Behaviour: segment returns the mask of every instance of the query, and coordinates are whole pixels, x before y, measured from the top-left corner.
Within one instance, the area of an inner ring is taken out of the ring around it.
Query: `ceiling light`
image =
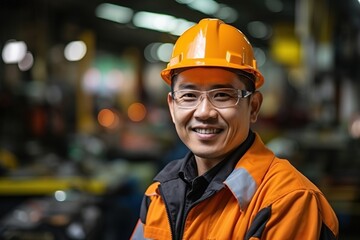
[[[134,15],[133,22],[135,26],[152,30],[154,30],[162,32],[166,32],[179,36],[186,30],[196,23],[192,22],[191,22],[184,19],[176,18],[174,16],[163,14],[149,12],[141,11],[142,12],[138,12]]]
[[[162,61],[163,62],[169,62],[171,57],[172,49],[173,51],[174,44],[170,43],[163,43],[165,44],[161,44],[157,50],[157,55],[158,59]]]
[[[179,36],[186,30],[195,24],[194,22],[191,22],[184,19],[174,17],[170,15],[150,12],[143,11],[135,12],[129,8],[107,3],[104,3],[99,5],[96,9],[96,16],[100,18],[106,19],[115,22],[125,24],[131,22],[131,20],[136,27],[143,28],[163,32],[167,32],[173,35]],[[186,2],[190,2],[191,0]]]
[[[65,58],[69,61],[78,61],[82,59],[85,55],[87,50],[86,45],[83,41],[74,41],[72,42],[71,42],[66,46],[64,50],[64,54]]]
[[[181,4],[184,4],[193,9],[203,13],[207,15],[213,16],[222,20],[228,23],[232,23],[236,21],[238,17],[238,13],[235,9],[230,7],[225,4],[220,4],[214,0],[177,0],[175,1]]]
[[[145,47],[144,52],[144,57],[145,57],[147,61],[151,62],[155,62],[159,61],[157,54],[158,49],[161,45],[163,43],[155,42],[153,43],[151,43]]]
[[[129,8],[116,5],[108,3],[102,3],[96,8],[95,13],[97,17],[115,22],[124,24],[130,22],[133,15],[133,10]]]
[[[156,42],[150,44],[145,48],[144,53],[145,58],[150,62],[156,62],[160,61],[165,62],[169,62],[173,48],[174,44],[170,43],[162,43]]]
[[[255,38],[261,39],[265,39],[269,37],[271,33],[271,31],[270,27],[263,22],[259,21],[253,21],[248,23],[247,28],[251,36]]]
[[[182,35],[184,31],[185,31],[195,24],[194,22],[188,21],[184,19],[176,19],[174,20],[176,27],[171,31],[169,32],[172,34],[178,36]]]
[[[216,17],[223,20],[228,23],[232,23],[236,21],[238,17],[238,14],[236,10],[224,4],[219,4],[219,8],[217,12],[213,15]]]
[[[267,60],[265,52],[260,48],[254,47],[254,55],[257,63],[257,67],[261,67],[265,64]]]
[[[216,1],[212,0],[198,0],[188,3],[188,6],[196,10],[206,14],[211,15],[215,14],[218,10],[219,9],[219,5]]]
[[[176,28],[176,24],[174,20],[176,20],[176,18],[172,16],[164,14],[154,13],[150,12],[140,11],[135,14],[133,20],[134,25],[138,27],[145,28],[158,31],[164,32],[168,32],[172,31]]]
[[[27,52],[23,58],[23,59],[18,62],[18,66],[21,71],[26,71],[28,70],[33,66],[34,60],[33,56],[31,52]]]
[[[265,4],[268,9],[272,12],[281,12],[283,9],[283,4],[281,0],[265,0]]]
[[[25,42],[21,41],[16,41],[12,40],[8,42],[7,42],[4,47],[2,53],[2,57],[4,62],[8,64],[15,63],[17,63],[22,60],[25,56],[27,52],[27,46]]]

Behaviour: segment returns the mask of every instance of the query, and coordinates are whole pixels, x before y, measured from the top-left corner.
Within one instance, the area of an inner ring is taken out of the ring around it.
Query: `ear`
[[[262,94],[258,91],[255,91],[252,95],[250,101],[251,112],[250,113],[250,120],[253,124],[254,123],[257,121],[257,117],[258,115],[262,104],[263,98]]]
[[[173,123],[175,123],[174,118],[174,102],[173,102],[174,100],[171,94],[171,92],[169,92],[167,98],[168,105],[170,112]]]

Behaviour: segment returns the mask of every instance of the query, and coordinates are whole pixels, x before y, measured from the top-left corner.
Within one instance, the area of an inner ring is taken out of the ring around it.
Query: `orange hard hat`
[[[265,79],[258,69],[254,55],[253,49],[250,43],[241,31],[230,25],[226,24],[222,21],[217,19],[203,19],[197,24],[187,30],[179,37],[174,46],[171,58],[166,68],[160,74],[167,84],[171,84],[171,80],[175,70],[179,69],[197,67],[220,67],[243,71],[254,75],[256,89],[263,85]]]

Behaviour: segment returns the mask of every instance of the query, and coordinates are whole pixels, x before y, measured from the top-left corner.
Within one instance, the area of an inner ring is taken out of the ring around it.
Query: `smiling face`
[[[168,98],[168,103],[171,115],[178,134],[180,138],[194,154],[197,161],[199,160],[210,161],[214,165],[222,160],[237,147],[244,142],[248,135],[250,123],[255,122],[262,102],[262,96],[260,92],[256,92],[249,97],[241,99],[237,105],[232,107],[219,109],[214,107],[206,97],[205,97],[196,108],[192,109],[179,108],[175,101],[169,93]],[[225,88],[246,89],[245,85],[237,74],[221,68],[190,68],[179,73],[176,77],[173,91],[184,89],[193,89],[203,91],[219,88]]]

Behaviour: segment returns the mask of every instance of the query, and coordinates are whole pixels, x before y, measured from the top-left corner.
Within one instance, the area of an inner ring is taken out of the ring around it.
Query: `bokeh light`
[[[98,114],[98,121],[100,125],[106,128],[113,129],[119,126],[119,117],[117,114],[117,113],[110,109],[105,108],[105,109],[100,110],[100,111]]]
[[[18,66],[21,71],[26,71],[30,69],[33,65],[34,64],[34,60],[33,56],[31,52],[27,52],[24,57],[23,59],[18,62]]]
[[[136,102],[136,103],[131,104],[128,109],[128,115],[129,119],[135,122],[139,122],[143,120],[144,120],[145,117],[147,113],[146,108],[142,103],[140,103]]]
[[[56,192],[55,190],[54,196],[57,201],[62,202],[66,200],[67,196],[66,192],[62,190],[57,190]]]
[[[360,138],[360,115],[355,117],[353,117],[355,118],[351,120],[349,126],[349,133],[352,137],[356,139]]]
[[[78,61],[82,59],[85,55],[87,51],[87,49],[86,44],[82,41],[72,41],[74,42],[70,42],[65,48],[64,53],[65,58],[69,61]]]
[[[19,41],[11,40],[6,43],[3,49],[2,54],[3,61],[8,64],[14,63],[18,63],[20,61],[25,57],[27,50],[27,46],[25,42],[21,41]]]

